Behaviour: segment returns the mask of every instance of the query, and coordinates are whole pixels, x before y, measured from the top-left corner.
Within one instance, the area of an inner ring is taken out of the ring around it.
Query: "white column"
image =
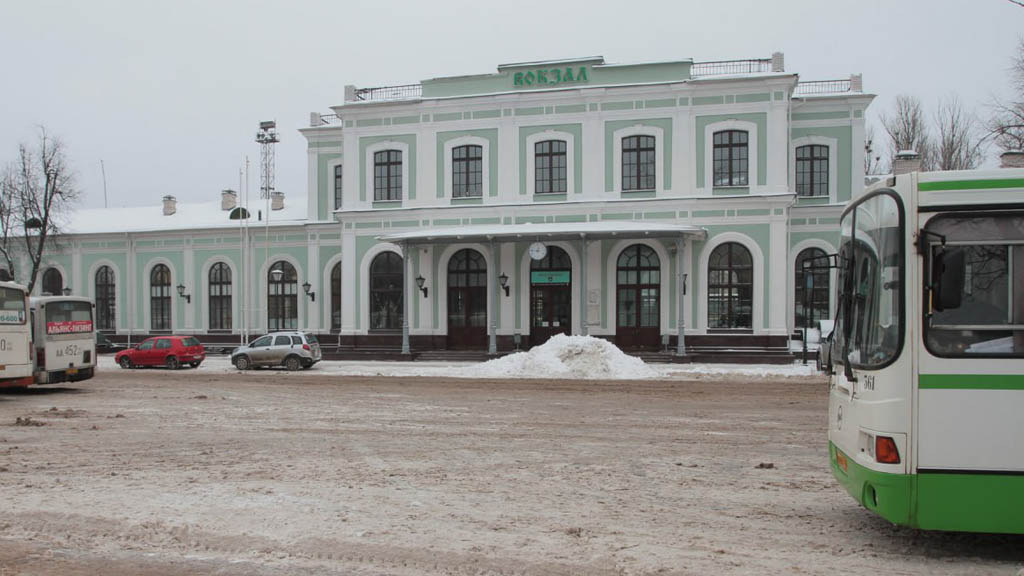
[[[400,246],[402,254],[403,273],[402,278],[402,289],[403,299],[402,306],[403,310],[402,323],[402,354],[407,355],[411,354],[409,342],[410,297],[408,288],[409,284],[408,279],[411,272],[411,266],[412,254],[408,243],[403,242]]]
[[[580,318],[581,334],[585,336],[589,335],[588,300],[588,242],[585,233],[581,233],[581,253],[580,264],[581,288],[580,292],[581,296],[579,305],[580,313]]]
[[[684,292],[686,279],[685,268],[685,238],[682,236],[676,239],[677,265],[677,293],[678,297],[677,310],[677,339],[676,356],[685,356],[684,316],[685,300]]]
[[[497,352],[496,348],[497,308],[497,303],[495,299],[495,293],[499,285],[499,272],[496,264],[497,258],[497,252],[493,238],[491,238],[489,243],[490,251],[490,271],[491,281],[488,285],[489,342],[488,353],[494,356]]]
[[[315,233],[307,232],[307,277],[305,281],[311,284],[314,297],[307,300],[307,316],[306,320],[308,329],[312,331],[316,331],[320,329],[320,320],[322,316],[319,312],[325,299],[321,285],[321,264],[319,260],[319,252],[317,238],[319,234]],[[320,292],[320,304],[318,305],[315,300],[317,292]],[[309,298],[307,294],[303,297]]]

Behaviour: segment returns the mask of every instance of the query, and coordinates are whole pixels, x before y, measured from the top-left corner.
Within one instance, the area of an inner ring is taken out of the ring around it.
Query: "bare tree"
[[[1013,150],[1024,150],[1024,37],[1018,41],[1017,51],[1013,58],[1010,72],[1012,88],[1015,94],[1008,100],[997,99],[991,106],[992,115],[988,123],[989,137],[993,138],[997,147],[1004,151]]]
[[[865,135],[865,150],[864,171],[865,175],[873,175],[882,174],[885,172],[882,165],[881,157],[876,151],[877,145],[875,137],[874,125],[867,125]]]
[[[7,166],[0,175],[0,255],[4,259],[0,264],[7,272],[9,278],[15,278],[15,264],[16,258],[14,245],[18,233],[16,229],[18,221],[15,217],[17,211],[15,206],[13,188],[13,171]]]
[[[30,268],[26,284],[29,290],[33,289],[48,245],[53,249],[56,243],[54,237],[60,233],[61,218],[80,196],[75,186],[74,175],[67,161],[63,142],[58,138],[50,136],[41,126],[36,144],[31,147],[25,144],[20,144],[18,157],[5,169],[3,181],[4,196],[11,212],[7,219],[4,232],[11,238],[18,233],[24,245],[24,254],[28,257]],[[13,272],[13,256],[5,252],[9,269]],[[8,247],[13,248],[13,240]]]
[[[953,94],[941,100],[934,116],[934,121],[937,127],[938,135],[934,148],[934,170],[967,170],[976,168],[981,159],[981,140],[978,134],[978,123],[974,115],[964,110],[960,100]]]
[[[892,114],[884,113],[881,117],[881,121],[890,141],[888,162],[891,167],[897,153],[906,150],[912,150],[918,153],[921,160],[922,170],[931,170],[933,163],[933,151],[925,115],[920,101],[917,97],[909,95],[897,95]]]

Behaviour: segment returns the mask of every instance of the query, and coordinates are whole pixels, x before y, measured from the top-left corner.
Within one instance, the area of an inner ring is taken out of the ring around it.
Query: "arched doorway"
[[[452,349],[465,348],[483,348],[487,346],[487,266],[484,257],[477,251],[470,249],[462,249],[454,254],[448,263],[447,284],[447,347]]]
[[[616,343],[620,348],[657,350],[660,346],[660,259],[651,247],[640,244],[628,246],[621,254],[617,260],[616,325]]]
[[[548,246],[546,256],[539,260],[531,260],[530,319],[530,344],[534,346],[542,344],[555,334],[570,334],[572,321],[571,288],[571,261],[565,250],[556,246]]]

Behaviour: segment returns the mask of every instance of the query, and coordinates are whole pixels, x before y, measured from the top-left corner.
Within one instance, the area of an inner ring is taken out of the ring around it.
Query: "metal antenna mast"
[[[259,126],[259,130],[256,136],[256,142],[261,145],[261,180],[260,195],[261,199],[269,199],[275,190],[275,144],[279,141],[275,121],[262,121]]]

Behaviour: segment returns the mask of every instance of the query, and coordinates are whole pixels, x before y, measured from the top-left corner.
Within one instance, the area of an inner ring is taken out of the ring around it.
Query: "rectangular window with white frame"
[[[400,201],[402,193],[402,150],[384,150],[374,153],[374,201]]]

